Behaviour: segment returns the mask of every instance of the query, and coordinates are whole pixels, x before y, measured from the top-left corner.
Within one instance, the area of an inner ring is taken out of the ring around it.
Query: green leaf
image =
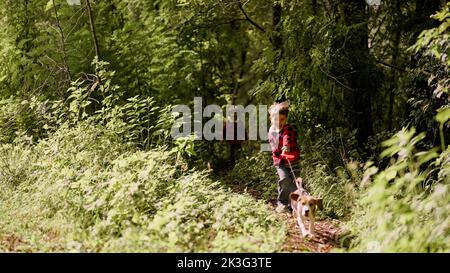
[[[53,1],[51,0],[49,0],[46,5],[45,10],[46,12],[53,8]]]
[[[24,39],[20,40],[20,41],[17,46],[19,48],[23,48],[24,44],[27,43],[27,42],[33,40],[30,38],[26,38],[28,39]]]
[[[445,108],[447,109],[439,110],[438,109],[438,113],[435,118],[440,124],[445,124],[450,118],[450,108]]]
[[[433,149],[425,152],[421,152],[417,153],[416,152],[417,162],[421,165],[426,162],[439,156],[439,155],[437,152],[437,148],[435,148]]]
[[[80,0],[67,0],[67,3],[72,6],[73,5],[80,5]]]
[[[385,176],[388,181],[389,181],[395,178],[397,174],[397,170],[393,169],[387,169],[385,172]]]

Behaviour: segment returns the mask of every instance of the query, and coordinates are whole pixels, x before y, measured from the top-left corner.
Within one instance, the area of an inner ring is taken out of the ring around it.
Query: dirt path
[[[316,237],[311,239],[302,238],[297,223],[291,213],[284,213],[279,215],[280,219],[287,222],[288,231],[286,240],[282,248],[282,252],[312,252],[323,253],[330,252],[333,248],[338,247],[338,238],[341,233],[341,229],[331,221],[327,219],[320,220],[316,220],[315,225]],[[273,209],[275,209],[275,205],[271,202]]]
[[[317,219],[315,223],[316,237],[312,239],[301,238],[300,231],[294,218],[291,213],[283,213],[278,215],[281,221],[286,221],[288,229],[286,240],[281,250],[283,252],[308,252],[325,253],[329,252],[334,248],[339,247],[338,240],[339,237],[342,233],[342,229],[338,227],[338,220],[322,219]],[[233,191],[241,193],[246,192],[256,199],[262,199],[260,192],[247,188],[243,189],[243,188],[232,184]],[[276,199],[264,200],[270,205],[274,211],[276,204]]]

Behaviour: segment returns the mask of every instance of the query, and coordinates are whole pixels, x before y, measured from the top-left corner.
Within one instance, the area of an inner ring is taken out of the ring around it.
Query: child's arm
[[[283,135],[283,141],[282,150],[282,154],[285,154],[291,152],[291,147],[294,147],[292,146],[297,145],[295,141],[295,132],[291,126],[287,126],[285,131]]]

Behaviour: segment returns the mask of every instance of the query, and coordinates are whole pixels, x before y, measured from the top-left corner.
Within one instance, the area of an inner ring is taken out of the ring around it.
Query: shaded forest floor
[[[305,252],[326,253],[335,248],[340,248],[339,243],[339,237],[343,234],[343,230],[339,226],[339,220],[324,218],[325,219],[317,218],[315,223],[316,237],[311,239],[302,238],[296,221],[291,213],[282,213],[277,215],[281,221],[285,221],[287,225],[287,233],[285,242],[281,249],[282,252]],[[235,185],[230,185],[232,190],[239,193],[245,192],[258,200],[263,199],[266,203],[270,204],[271,208],[275,211],[276,203],[276,199],[264,199],[259,191],[246,187]]]

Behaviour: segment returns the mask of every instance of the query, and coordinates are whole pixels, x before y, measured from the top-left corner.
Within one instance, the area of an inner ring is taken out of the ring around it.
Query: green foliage
[[[359,196],[358,186],[353,183],[348,175],[349,171],[343,168],[337,168],[334,173],[330,173],[326,165],[319,164],[312,164],[308,163],[304,163],[304,167],[302,171],[302,175],[304,186],[308,189],[310,194],[323,199],[324,215],[336,219],[341,219],[346,220],[352,211]],[[353,176],[358,176],[355,163],[351,163],[346,167],[356,174]]]
[[[428,84],[432,89],[432,95],[427,98],[423,96],[417,99],[411,98],[410,101],[419,106],[422,111],[428,113],[426,119],[428,123],[428,128],[436,128],[434,121],[430,116],[434,117],[436,109],[439,113],[436,118],[440,125],[439,130],[439,136],[442,150],[445,150],[445,142],[447,141],[444,136],[448,131],[448,126],[444,126],[448,118],[448,107],[450,79],[448,72],[450,68],[450,62],[448,58],[450,51],[449,39],[450,15],[450,4],[447,4],[443,9],[434,15],[432,17],[440,22],[439,26],[431,29],[423,30],[420,34],[415,44],[409,50],[429,56],[433,57],[434,68],[432,72],[428,74]],[[423,116],[419,111],[415,111],[415,115],[419,117]]]
[[[237,186],[241,188],[247,188],[258,191],[265,200],[276,198],[277,186],[278,177],[277,177],[275,168],[269,153],[260,152],[254,155],[250,154],[242,157],[237,161],[235,167],[230,171],[224,181],[230,185]]]
[[[174,141],[175,149],[177,152],[177,157],[188,157],[197,156],[197,154],[195,150],[195,135],[191,135],[186,137],[181,137],[177,139]]]
[[[0,195],[0,221],[2,225],[0,237],[5,238],[12,234],[20,238],[20,244],[10,250],[3,240],[0,247],[4,250],[25,251],[80,251],[84,252],[111,251],[141,252],[232,251],[278,251],[285,235],[282,225],[261,201],[257,202],[248,196],[229,192],[200,172],[181,173],[180,166],[175,160],[174,151],[156,149],[143,152],[123,143],[123,137],[120,132],[111,131],[104,126],[84,121],[74,128],[63,127],[47,140],[40,141],[37,146],[2,145],[2,162],[1,182],[4,189]],[[33,221],[23,221],[30,216]]]
[[[352,250],[359,251],[378,246],[381,251],[449,251],[444,235],[448,230],[449,118],[449,5],[430,18],[440,7],[441,1],[382,1],[380,6],[349,5],[349,1],[265,0],[251,1],[175,0],[91,1],[96,33],[92,32],[85,1],[49,0],[5,0],[0,5],[0,181],[0,249],[29,251],[278,251],[285,234],[283,225],[275,221],[267,206],[245,195],[228,192],[201,170],[207,167],[216,171],[220,181],[236,190],[256,191],[265,199],[273,200],[276,193],[276,174],[269,156],[242,148],[237,155],[237,164],[228,174],[221,173],[229,163],[230,148],[226,142],[195,141],[192,136],[173,141],[169,133],[175,118],[170,113],[173,104],[191,104],[193,96],[201,96],[205,104],[269,104],[276,100],[291,100],[290,121],[298,127],[302,158],[302,176],[311,194],[324,198],[325,216],[342,219],[352,217],[357,237]],[[385,150],[378,144],[403,126],[423,131],[426,135],[406,130],[384,143]],[[93,35],[98,42],[100,54],[95,58]],[[361,162],[368,159],[364,178]]]
[[[442,150],[445,150],[445,145],[444,130],[444,126],[450,119],[450,108],[446,108],[442,107],[444,108],[439,109],[435,119],[439,122],[440,138],[441,142],[441,146]]]
[[[151,96],[165,103],[171,103],[175,100],[190,100],[190,93],[194,92],[198,83],[197,75],[199,66],[198,56],[194,52],[177,41],[177,33],[178,29],[174,30],[172,25],[166,19],[174,16],[175,11],[165,8],[173,3],[158,1],[134,1],[130,2],[118,1],[100,2],[95,8],[101,11],[98,20],[102,26],[99,30],[100,34],[108,37],[104,40],[106,45],[105,49],[106,59],[117,73],[116,82],[125,89],[130,97],[138,95]],[[111,23],[111,17],[116,19]],[[156,5],[160,10],[155,10]]]
[[[46,125],[49,118],[51,104],[47,101],[42,101],[36,97],[32,97],[27,100],[21,100],[17,98],[11,97],[7,99],[0,100],[0,143],[12,143],[17,138],[24,136],[29,136],[35,140],[46,134]]]
[[[147,148],[157,145],[169,144],[170,130],[174,120],[171,114],[171,106],[160,107],[152,97],[146,97],[138,96],[121,99],[123,94],[120,87],[112,82],[115,78],[115,72],[109,70],[107,62],[94,60],[92,64],[96,67],[97,75],[94,82],[86,79],[80,78],[71,83],[71,87],[67,91],[67,100],[47,100],[43,101],[35,97],[21,101],[12,97],[4,100],[0,100],[0,119],[2,126],[0,136],[0,142],[10,143],[17,137],[23,135],[32,136],[34,140],[46,137],[63,125],[75,126],[79,122],[88,120],[94,123],[103,124],[108,128],[121,134],[124,141],[131,142],[140,147]]]
[[[450,224],[450,198],[449,189],[450,181],[448,160],[450,148],[438,155],[436,149],[420,152],[415,149],[416,145],[424,138],[424,134],[416,135],[414,129],[402,131],[383,143],[386,148],[382,155],[391,157],[391,164],[386,168],[378,172],[377,167],[369,167],[366,172],[363,186],[369,187],[364,192],[352,221],[352,226],[358,237],[353,246],[352,251],[400,252],[448,252],[450,248],[449,232]],[[431,162],[430,167],[425,167],[427,162]],[[373,175],[373,182],[370,182],[371,178]]]
[[[32,159],[32,153],[30,147],[8,144],[2,144],[0,147],[0,181],[2,181],[3,185],[2,187],[14,187],[18,185],[26,179],[30,172],[31,168],[29,163]]]
[[[450,62],[448,59],[448,55],[450,52],[450,46],[448,42],[449,38],[450,16],[450,4],[447,4],[442,10],[433,16],[433,17],[441,22],[439,27],[423,31],[420,35],[418,41],[412,48],[419,52],[420,48],[425,50],[425,54],[435,57],[444,67],[445,72],[448,72],[450,68]],[[433,93],[437,98],[449,96],[450,77],[448,77],[448,73],[441,75],[431,75],[429,81],[432,82],[435,89]],[[441,146],[442,150],[445,150],[445,142],[444,131],[449,131],[444,126],[450,118],[450,111],[447,105],[444,104],[438,111],[435,120],[439,122],[440,126],[439,126]]]
[[[439,27],[434,28],[422,31],[418,38],[416,43],[411,49],[418,51],[424,48],[426,49],[426,53],[433,56],[442,62],[448,67],[450,66],[450,61],[447,54],[449,53],[450,49],[449,39],[450,37],[449,31],[450,25],[450,5],[449,3],[440,11],[431,17],[440,21]],[[448,93],[448,88],[444,90]]]

